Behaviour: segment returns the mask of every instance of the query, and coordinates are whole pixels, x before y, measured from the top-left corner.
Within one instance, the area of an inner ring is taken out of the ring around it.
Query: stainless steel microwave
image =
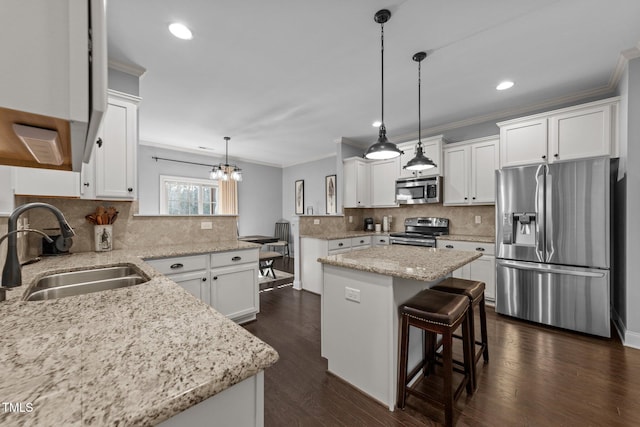
[[[401,179],[396,180],[396,202],[399,204],[414,204],[437,203],[441,202],[441,177],[437,176],[424,177]]]

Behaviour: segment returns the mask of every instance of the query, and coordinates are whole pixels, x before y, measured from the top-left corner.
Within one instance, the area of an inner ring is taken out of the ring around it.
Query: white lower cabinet
[[[181,286],[191,294],[197,298],[210,305],[211,305],[210,288],[208,277],[209,275],[207,270],[203,270],[187,273],[185,273],[168,276],[168,277]]]
[[[255,319],[259,309],[258,260],[258,248],[242,250],[147,260],[146,262],[181,286],[191,294],[211,306],[224,315],[238,323],[243,323]]]
[[[485,298],[488,304],[493,304],[495,300],[495,285],[496,281],[495,274],[495,245],[491,243],[483,243],[467,241],[457,241],[437,239],[437,248],[442,249],[450,249],[468,251],[478,251],[483,253],[482,257],[477,259],[466,265],[456,270],[452,273],[452,277],[481,281],[485,283]]]
[[[247,426],[262,427],[264,423],[264,370],[185,410],[159,424],[162,427],[193,427],[213,425],[220,426]]]
[[[329,240],[309,237],[301,237],[300,242],[301,265],[300,277],[302,289],[318,294],[322,294],[322,285],[323,281],[322,264],[317,262],[317,258],[333,255],[350,252],[354,250],[359,250],[366,249],[371,247],[374,236],[361,236],[352,238],[334,239]]]
[[[257,260],[256,263],[211,269],[211,305],[222,314],[235,321],[242,323],[255,319],[259,309],[258,268]]]

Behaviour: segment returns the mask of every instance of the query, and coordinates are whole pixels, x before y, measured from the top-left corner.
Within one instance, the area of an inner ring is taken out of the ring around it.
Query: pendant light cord
[[[419,117],[418,124],[418,128],[419,144],[421,144],[421,61],[418,61],[418,90],[419,88],[418,95],[418,113]]]
[[[381,23],[381,127],[383,128],[385,127],[384,122],[384,23]]]
[[[226,142],[225,159],[225,166],[227,167],[229,166],[228,157],[228,143],[230,139],[230,137],[224,137],[224,138]]]

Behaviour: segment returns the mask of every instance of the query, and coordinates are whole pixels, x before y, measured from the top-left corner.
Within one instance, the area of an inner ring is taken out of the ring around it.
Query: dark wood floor
[[[479,389],[472,397],[463,395],[457,404],[456,422],[458,426],[535,426],[576,425],[628,426],[640,425],[640,351],[624,347],[617,339],[603,339],[540,326],[497,315],[489,307],[488,318],[490,361],[487,365],[479,364]],[[445,420],[440,411],[410,395],[406,410],[393,412],[326,371],[327,363],[320,355],[320,296],[286,287],[261,294],[261,312],[256,321],[246,325],[247,329],[274,347],[280,353],[280,360],[265,372],[265,426],[401,426],[438,425]],[[279,264],[276,268],[287,271],[287,265]]]

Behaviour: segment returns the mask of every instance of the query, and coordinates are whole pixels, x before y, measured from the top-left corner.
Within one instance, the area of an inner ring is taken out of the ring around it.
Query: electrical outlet
[[[201,229],[205,230],[209,229],[208,230],[212,229],[212,222],[210,221],[204,221],[206,222],[201,222]]]
[[[353,216],[349,215],[348,217],[348,221],[349,223],[353,223]]]
[[[355,302],[360,303],[360,290],[348,287],[345,287],[345,299],[351,301]]]
[[[476,217],[475,215],[475,224],[481,224],[481,216],[477,215]]]
[[[314,219],[314,225],[319,225],[320,223],[320,219]]]

